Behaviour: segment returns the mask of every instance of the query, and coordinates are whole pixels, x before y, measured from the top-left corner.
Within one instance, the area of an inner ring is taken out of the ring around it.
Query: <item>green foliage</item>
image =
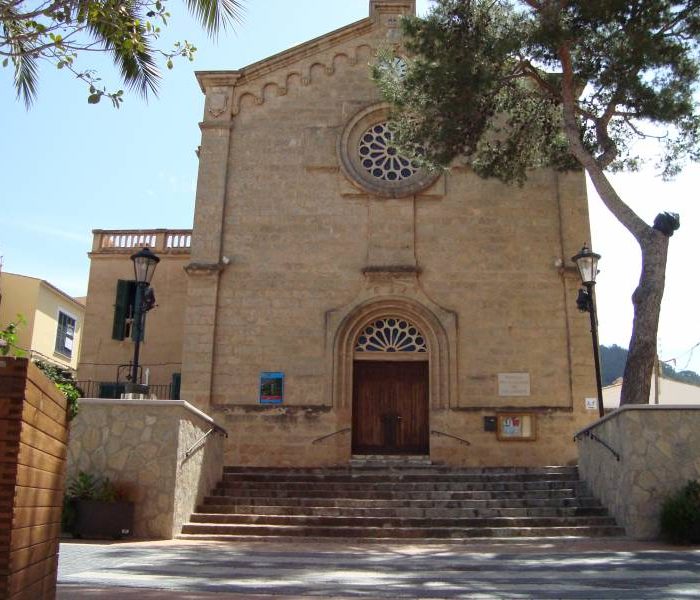
[[[5,356],[9,355],[19,357],[25,356],[26,352],[17,346],[17,336],[19,328],[26,325],[26,321],[22,315],[18,314],[14,322],[10,323],[2,329],[0,329],[0,356]]]
[[[82,390],[76,385],[71,371],[41,360],[36,360],[35,364],[58,388],[66,398],[68,402],[68,417],[69,421],[73,419],[78,414],[79,408],[78,400],[84,395]]]
[[[40,61],[54,65],[57,69],[69,72],[86,84],[89,90],[88,103],[97,104],[105,96],[118,108],[123,101],[123,90],[107,91],[96,71],[77,67],[78,58],[96,51],[108,53],[113,59],[125,84],[145,97],[150,93],[156,93],[161,76],[155,59],[160,55],[169,70],[173,67],[173,58],[182,57],[192,61],[197,48],[187,41],[178,42],[170,49],[159,47],[158,42],[170,18],[167,8],[168,0],[55,0],[51,2],[40,0],[0,0],[0,56],[3,68],[12,64],[17,95],[29,107],[36,97]],[[185,0],[186,6],[210,35],[214,35],[240,19],[243,0]]]
[[[601,377],[603,386],[609,385],[619,378],[623,376],[628,354],[626,349],[614,344],[609,347],[604,345],[600,347],[601,369]],[[700,386],[700,375],[694,371],[686,370],[678,371],[672,366],[662,362],[661,367],[662,376],[668,379],[684,383]]]
[[[700,543],[700,481],[689,481],[685,486],[665,501],[662,508],[660,520],[662,535],[669,540],[675,543],[683,543],[696,544]]]
[[[609,347],[602,345],[600,348],[601,374],[602,385],[606,386],[611,384],[616,380],[623,376],[628,353],[627,349],[621,347],[614,344]]]
[[[455,157],[463,155],[479,175],[522,184],[529,169],[548,166],[560,169],[573,169],[581,159],[572,157],[572,135],[602,170],[637,169],[641,159],[630,152],[632,141],[649,137],[659,140],[662,147],[658,164],[666,176],[674,175],[686,159],[700,160],[700,122],[692,96],[699,74],[700,3],[695,0],[624,0],[523,0],[438,0],[426,19],[410,18],[403,21],[406,48],[413,56],[404,79],[387,75],[386,69],[375,69],[375,76],[385,97],[396,106],[395,123],[399,143],[408,151],[422,148],[429,162],[438,167],[448,166]],[[563,109],[570,96],[574,118],[573,131],[567,131]]]
[[[106,502],[116,502],[122,500],[124,495],[120,490],[109,478],[97,476],[81,471],[69,483],[68,490],[66,495],[68,499],[96,500]]]

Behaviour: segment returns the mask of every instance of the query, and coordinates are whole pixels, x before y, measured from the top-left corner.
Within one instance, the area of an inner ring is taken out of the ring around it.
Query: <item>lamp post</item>
[[[138,377],[140,344],[143,339],[146,312],[154,306],[154,298],[151,290],[149,294],[151,280],[157,265],[160,260],[149,248],[145,247],[130,257],[133,262],[136,287],[132,333],[132,339],[135,343],[133,359],[131,370],[130,384],[132,391],[136,391]]]
[[[585,243],[580,252],[572,258],[578,269],[581,280],[586,289],[579,289],[577,300],[577,306],[581,312],[589,312],[590,318],[597,389],[598,408],[600,417],[604,417],[604,407],[603,403],[598,332],[597,311],[595,301],[594,288],[598,272],[597,265],[600,255],[592,252]]]

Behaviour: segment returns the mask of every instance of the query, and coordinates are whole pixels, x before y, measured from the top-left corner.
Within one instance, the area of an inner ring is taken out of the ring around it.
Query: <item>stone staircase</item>
[[[242,540],[317,538],[347,538],[386,541],[395,540],[452,540],[536,537],[603,537],[625,535],[597,500],[588,494],[575,467],[453,469],[409,460],[399,464],[355,459],[349,468],[295,469],[224,467],[223,479],[183,527],[181,539]]]

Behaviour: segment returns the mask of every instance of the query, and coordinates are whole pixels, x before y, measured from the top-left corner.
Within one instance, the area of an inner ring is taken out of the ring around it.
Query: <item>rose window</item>
[[[425,338],[416,326],[407,320],[396,317],[387,317],[375,321],[364,328],[358,336],[355,349],[356,352],[410,352],[423,353],[427,352]]]
[[[392,141],[393,136],[388,123],[384,122],[370,127],[360,138],[358,151],[362,165],[370,175],[378,179],[386,181],[401,181],[409,178],[418,172],[419,168],[415,161],[402,156]]]

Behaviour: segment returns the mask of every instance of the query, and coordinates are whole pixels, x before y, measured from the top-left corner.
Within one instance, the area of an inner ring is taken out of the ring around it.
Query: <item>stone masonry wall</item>
[[[656,539],[659,535],[659,515],[664,500],[690,480],[700,479],[700,407],[674,406],[625,406],[578,434],[579,466],[581,475],[593,492],[608,508],[629,536],[638,539]],[[601,443],[589,435],[595,435],[620,454],[620,461]]]
[[[134,536],[140,538],[171,538],[180,531],[183,522],[193,510],[196,502],[213,486],[222,469],[222,442],[219,435],[212,435],[186,460],[185,452],[213,426],[210,419],[183,401],[151,401],[83,399],[80,404],[80,412],[72,423],[68,457],[68,481],[80,471],[107,477],[128,493],[127,499],[135,502]]]
[[[209,493],[221,479],[223,463],[224,436],[218,433],[209,436],[203,441],[203,435],[211,428],[209,424],[203,423],[201,418],[189,415],[180,421],[174,496],[172,538],[181,532],[183,522],[188,520],[196,505],[202,501],[203,497]],[[188,450],[192,453],[187,454]]]

